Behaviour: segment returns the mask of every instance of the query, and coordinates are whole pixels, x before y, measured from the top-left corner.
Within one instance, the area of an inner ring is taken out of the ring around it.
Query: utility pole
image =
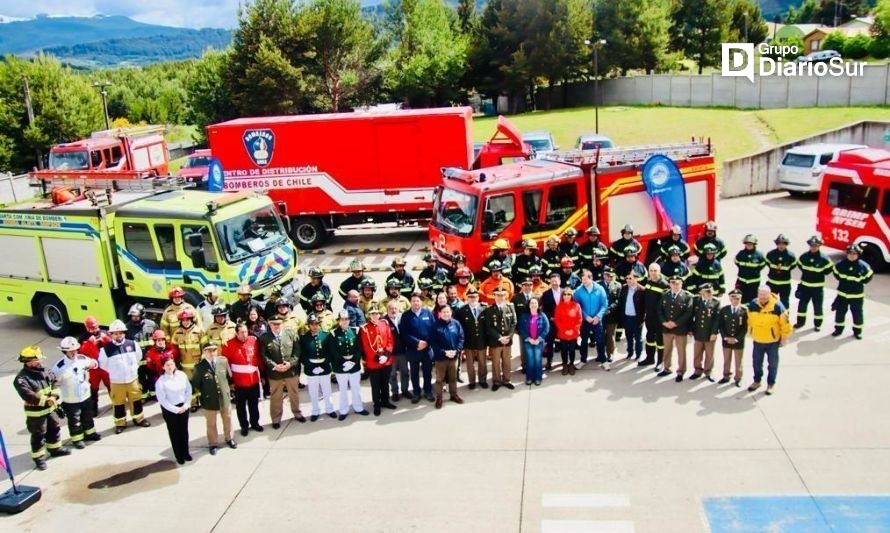
[[[25,105],[27,113],[28,123],[29,125],[33,125],[35,120],[32,104],[28,79],[26,75],[22,75]],[[39,148],[36,148],[37,168],[43,170],[43,165],[42,154]]]
[[[601,97],[600,92],[598,68],[598,50],[601,45],[604,45],[608,42],[604,39],[585,39],[584,43],[587,45],[592,45],[593,49],[594,69],[594,79],[595,85],[594,89],[595,95],[595,133],[599,134],[599,123],[598,114]]]
[[[106,130],[110,129],[109,117],[108,113],[107,104],[107,88],[113,84],[109,81],[104,82],[94,82],[92,86],[99,89],[102,98],[105,126]]]

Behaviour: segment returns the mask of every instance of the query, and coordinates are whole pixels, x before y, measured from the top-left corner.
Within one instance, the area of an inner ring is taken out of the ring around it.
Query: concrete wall
[[[777,168],[787,149],[801,144],[822,143],[844,143],[863,144],[874,147],[890,148],[884,140],[885,133],[890,131],[890,121],[862,121],[779,146],[751,155],[724,161],[721,174],[720,193],[722,199],[779,190]]]
[[[34,197],[36,190],[29,186],[29,176],[25,174],[15,176],[8,174],[0,175],[0,204],[9,204],[18,202],[29,199]]]
[[[755,76],[754,83],[743,77],[724,77],[718,73],[707,75],[654,75],[604,79],[600,83],[603,105],[657,105],[705,107],[766,108],[890,105],[890,64],[865,65],[862,76],[823,77],[811,76]],[[584,106],[594,104],[594,82],[581,82],[569,85],[567,92],[561,85],[539,90],[537,100],[538,109]]]

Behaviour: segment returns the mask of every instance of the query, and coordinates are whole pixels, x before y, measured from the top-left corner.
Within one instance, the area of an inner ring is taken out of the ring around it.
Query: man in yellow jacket
[[[748,330],[753,342],[754,381],[748,388],[748,392],[754,392],[761,386],[764,359],[766,356],[768,368],[766,395],[774,394],[779,361],[779,348],[787,343],[792,330],[788,317],[788,311],[776,295],[772,293],[769,286],[763,285],[758,288],[758,297],[748,304]]]

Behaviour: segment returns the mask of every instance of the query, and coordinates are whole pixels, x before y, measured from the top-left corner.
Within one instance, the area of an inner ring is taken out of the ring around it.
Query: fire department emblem
[[[655,187],[660,187],[665,185],[668,181],[670,174],[668,167],[663,162],[657,162],[652,167],[650,175],[650,180]]]
[[[268,129],[259,129],[255,130],[246,130],[243,136],[243,141],[246,149],[249,156],[256,165],[260,167],[265,167],[270,163],[273,153],[275,141],[273,130]]]

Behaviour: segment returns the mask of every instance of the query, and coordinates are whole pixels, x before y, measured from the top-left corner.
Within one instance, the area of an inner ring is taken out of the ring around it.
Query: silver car
[[[559,148],[549,131],[532,131],[523,134],[522,138],[523,142],[527,143],[533,147],[535,151],[535,159],[541,158],[545,155],[557,151]]]
[[[578,137],[575,147],[578,150],[595,150],[598,148],[612,148],[614,145],[613,141],[607,136],[593,133],[587,133]]]
[[[788,149],[778,167],[778,178],[780,186],[793,194],[820,192],[823,173],[827,165],[838,157],[838,153],[867,147],[863,145],[853,144],[834,144],[818,143],[801,145]]]

